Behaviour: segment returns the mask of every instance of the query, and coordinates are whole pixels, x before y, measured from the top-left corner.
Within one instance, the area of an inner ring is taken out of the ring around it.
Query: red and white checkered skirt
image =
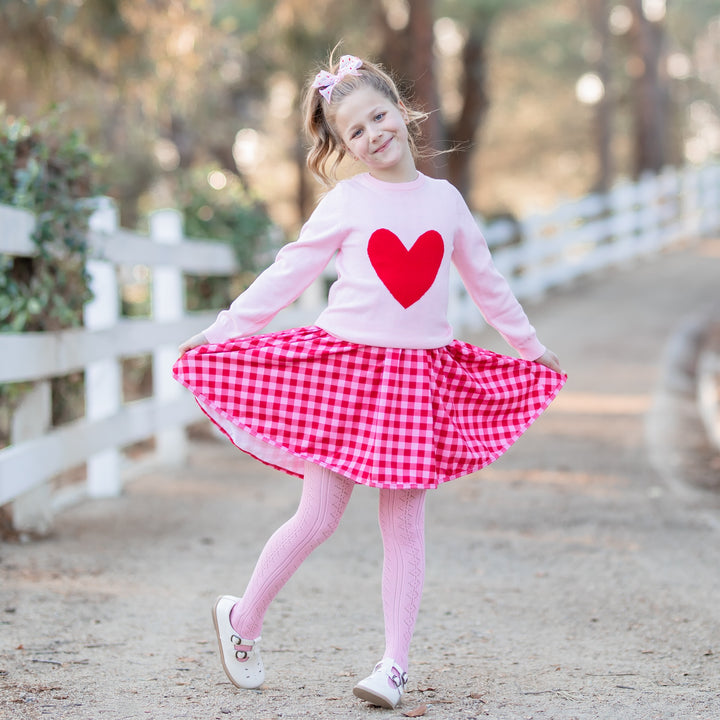
[[[176,379],[191,390],[200,406],[242,451],[291,474],[302,476],[305,460],[323,466],[365,485],[384,488],[435,488],[439,484],[474,472],[498,458],[547,407],[567,378],[537,363],[500,355],[456,340],[438,349],[399,349],[355,344],[335,337],[318,327],[306,327],[197,347],[183,355],[173,367]]]

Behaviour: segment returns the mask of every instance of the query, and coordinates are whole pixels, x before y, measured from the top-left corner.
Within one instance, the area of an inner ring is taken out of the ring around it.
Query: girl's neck
[[[376,179],[384,182],[393,183],[406,183],[414,181],[419,174],[411,155],[406,162],[402,162],[390,168],[379,170],[370,170],[369,174]]]

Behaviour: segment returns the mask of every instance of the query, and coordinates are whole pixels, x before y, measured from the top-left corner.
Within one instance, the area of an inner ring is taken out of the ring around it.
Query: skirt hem
[[[266,465],[303,478],[305,461],[319,465],[362,485],[379,488],[430,489],[481,470],[505,453],[551,404],[567,378],[537,363],[501,355],[457,340],[439,349],[399,349],[360,345],[339,339],[315,326],[203,346],[186,353],[174,366],[175,378],[192,392],[201,409],[237,448]]]
[[[562,389],[564,382],[556,386],[547,396],[544,402],[528,420],[527,425],[508,438],[507,445],[497,450],[488,457],[478,460],[477,466],[467,471],[463,471],[438,478],[433,485],[399,481],[395,482],[380,482],[354,477],[344,469],[331,462],[315,457],[308,453],[298,452],[262,435],[248,426],[242,427],[218,407],[214,407],[206,397],[195,395],[196,402],[206,416],[232,443],[238,449],[264,465],[298,478],[304,478],[303,472],[290,466],[276,463],[238,443],[232,432],[228,430],[223,422],[219,422],[214,415],[215,413],[238,431],[253,437],[258,442],[276,449],[297,459],[302,463],[309,462],[337,473],[360,485],[382,489],[436,489],[441,485],[476,473],[493,463],[506,452],[523,435],[548,407]],[[193,392],[190,384],[181,379],[181,384]]]

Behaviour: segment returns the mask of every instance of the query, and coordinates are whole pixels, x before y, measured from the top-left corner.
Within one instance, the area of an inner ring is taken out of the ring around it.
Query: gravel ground
[[[552,720],[720,719],[720,491],[720,461],[699,432],[690,397],[693,353],[687,330],[718,305],[720,242],[706,241],[608,275],[593,277],[527,308],[543,340],[559,354],[571,379],[552,408],[506,456],[485,471],[444,486],[429,496],[427,512],[428,565],[426,587],[411,655],[411,679],[402,706],[394,712],[371,707],[351,696],[354,682],[367,674],[383,649],[380,579],[381,552],[374,491],[358,486],[337,534],[309,558],[268,612],[262,643],[268,679],[260,691],[238,691],[226,680],[217,658],[210,609],[217,593],[240,593],[266,537],[295,510],[300,482],[258,464],[208,433],[194,438],[188,465],[151,471],[129,483],[121,499],[88,502],[61,513],[50,539],[0,546],[0,718],[257,720],[401,717],[403,713],[440,719]],[[505,352],[496,336],[484,333],[468,339]]]

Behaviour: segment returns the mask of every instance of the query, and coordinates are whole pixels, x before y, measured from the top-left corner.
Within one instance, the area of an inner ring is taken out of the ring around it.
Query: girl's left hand
[[[553,352],[548,349],[543,355],[535,360],[535,362],[542,364],[554,371],[559,373],[563,373],[562,369],[559,362],[559,358]]]
[[[193,336],[184,342],[179,346],[179,356],[181,356],[186,352],[191,349],[198,346],[208,344],[208,342],[204,334],[201,333]]]

